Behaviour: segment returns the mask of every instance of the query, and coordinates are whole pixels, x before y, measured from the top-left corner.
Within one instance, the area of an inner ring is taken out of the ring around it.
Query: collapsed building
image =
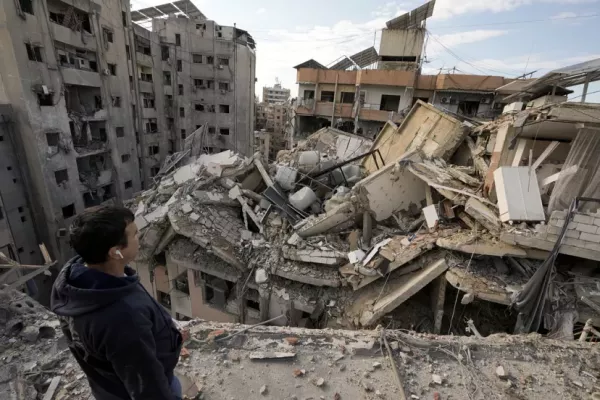
[[[273,324],[320,328],[366,328],[382,323],[395,327],[438,333],[546,332],[554,337],[572,339],[587,321],[588,330],[599,323],[595,269],[600,257],[600,218],[595,181],[599,169],[594,158],[600,107],[589,103],[555,103],[507,112],[491,123],[478,123],[418,101],[399,125],[389,120],[374,141],[330,128],[322,128],[291,150],[281,151],[272,164],[264,164],[259,153],[249,159],[229,152],[193,157],[170,168],[155,189],[144,192],[134,202],[142,249],[134,265],[147,288],[177,319],[205,318],[217,321],[253,323],[284,315],[288,317]],[[462,319],[474,319],[470,327]]]

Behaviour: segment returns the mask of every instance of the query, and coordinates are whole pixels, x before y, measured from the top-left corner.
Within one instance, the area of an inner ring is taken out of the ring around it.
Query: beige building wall
[[[191,313],[193,317],[200,318],[207,320],[221,322],[238,322],[238,317],[234,315],[220,310],[213,307],[209,304],[204,304],[204,299],[203,284],[201,280],[194,277],[194,270],[188,268],[188,277],[191,305]]]

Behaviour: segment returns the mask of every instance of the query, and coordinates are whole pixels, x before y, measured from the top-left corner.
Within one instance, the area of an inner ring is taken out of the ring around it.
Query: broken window
[[[215,132],[215,127],[209,127],[208,129],[208,133],[214,134]]]
[[[223,135],[229,135],[230,130],[228,129],[230,128],[220,128],[219,131],[220,134]]]
[[[478,101],[459,101],[458,106],[458,113],[468,117],[473,117],[477,115],[479,107],[480,102]]]
[[[198,111],[204,111],[205,109],[203,104],[201,104],[197,103],[196,105],[195,103],[195,110]]]
[[[229,113],[230,107],[229,105],[225,105],[221,104],[220,106],[219,104],[219,113]]]
[[[310,100],[314,99],[315,91],[313,90],[305,90],[303,93],[303,99],[306,100]]]
[[[169,50],[168,46],[161,46],[161,60],[163,61],[167,61],[169,58]]]
[[[46,133],[46,137],[48,145],[49,146],[57,146],[59,145],[60,137],[60,133],[56,132],[48,132],[50,133]]]
[[[159,147],[158,145],[154,145],[149,147],[149,155],[151,156],[159,154]]]
[[[180,131],[181,137],[181,139],[185,139],[186,137],[186,131],[185,129],[181,129]]]
[[[120,108],[121,106],[121,97],[119,96],[112,96],[112,106],[115,107]]]
[[[103,108],[102,97],[99,95],[95,95],[94,98],[94,106],[95,110],[99,110]]]
[[[235,283],[228,281],[203,273],[201,273],[201,278],[204,283],[204,302],[220,308],[224,309],[226,305]]]
[[[55,174],[55,180],[58,185],[69,180],[68,176],[68,172],[67,169],[63,169],[61,170],[55,171],[54,176]]]
[[[122,23],[125,28],[127,25],[127,13],[124,11],[122,11]]]
[[[169,86],[171,86],[171,73],[168,71],[163,71],[163,77],[164,85]]]
[[[176,279],[175,277],[174,283],[175,289],[187,294],[188,295],[190,294],[189,289],[189,285],[188,280],[187,271],[179,275]]]
[[[158,131],[157,119],[151,118],[146,123],[146,133],[157,133]]]
[[[182,107],[179,108],[179,113],[180,117],[185,117],[185,109]]]
[[[194,86],[198,88],[202,88],[204,85],[204,80],[202,79],[194,79]]]
[[[341,96],[340,101],[341,103],[350,104],[354,104],[355,94],[354,92],[341,92]]]
[[[155,108],[155,99],[151,95],[144,93],[143,92],[144,97],[143,100],[143,104],[144,108]]]
[[[22,11],[29,14],[34,15],[33,6],[33,0],[19,0],[19,4]]]
[[[62,207],[62,214],[64,219],[69,218],[74,216],[75,214],[75,205],[73,204],[71,204],[64,207]]]
[[[175,42],[176,46],[181,46],[181,35],[177,33],[176,35],[175,33]]]
[[[321,97],[320,101],[325,102],[333,102],[334,100],[334,92],[332,91],[321,91]]]
[[[380,110],[387,111],[398,112],[400,101],[400,96],[396,95],[382,95],[381,97]]]
[[[131,58],[130,53],[130,49],[129,45],[126,45],[125,50],[126,48],[126,56],[129,61]]]
[[[132,186],[132,181],[130,180],[124,182],[124,187],[125,189],[129,189],[132,188],[133,184]]]
[[[177,60],[177,71],[180,72],[182,71],[182,60],[178,59],[180,60]]]
[[[172,308],[171,307],[171,299],[169,294],[157,290],[157,293],[158,301],[160,304],[168,309]]]
[[[214,87],[214,80],[206,80],[206,84],[208,89],[213,89]]]
[[[218,65],[221,66],[228,66],[229,64],[229,58],[218,57]]]
[[[229,83],[227,82],[219,82],[219,89],[221,90],[225,90],[225,91],[229,90]]]
[[[122,163],[125,163],[129,161],[130,159],[130,154],[123,154],[122,156],[121,154],[121,159]]]
[[[184,93],[184,88],[182,84],[179,84],[178,87],[178,93],[179,95],[183,95]]]
[[[114,32],[110,29],[106,27],[103,27],[102,29],[103,33],[103,37],[105,41],[105,43],[113,43],[114,41]]]
[[[116,76],[117,74],[117,65],[115,64],[108,63],[108,67],[109,71],[112,76]]]
[[[142,73],[144,72],[140,73],[140,78],[142,81],[151,82],[153,81],[153,78],[151,73]]]
[[[203,56],[200,54],[192,54],[192,62],[195,63],[202,63],[203,59]]]
[[[26,48],[29,60],[40,62],[43,62],[42,52],[42,48],[41,46],[33,45],[29,43],[25,43]]]
[[[207,60],[206,63],[210,65],[214,64],[214,56],[207,56]]]
[[[119,137],[124,137],[125,135],[124,131],[124,127],[117,127],[115,128],[116,132],[116,136]]]
[[[152,167],[151,166],[150,173],[151,177],[157,176],[160,170],[160,167],[156,166]]]

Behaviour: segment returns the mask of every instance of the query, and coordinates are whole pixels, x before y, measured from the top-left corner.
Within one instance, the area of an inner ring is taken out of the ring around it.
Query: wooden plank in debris
[[[47,390],[43,398],[43,400],[52,400],[60,382],[61,378],[60,376],[57,376],[52,379],[48,389]]]
[[[296,354],[297,353],[285,352],[254,352],[249,355],[250,360],[258,360],[281,359],[288,359],[295,358]]]

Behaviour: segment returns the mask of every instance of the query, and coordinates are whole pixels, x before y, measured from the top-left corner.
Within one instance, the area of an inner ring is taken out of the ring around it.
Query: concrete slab
[[[372,311],[364,311],[360,319],[361,325],[366,326],[370,326],[386,314],[392,311],[443,273],[449,267],[443,258],[435,261],[423,269],[405,276],[393,281],[388,282],[387,294],[373,304]]]

